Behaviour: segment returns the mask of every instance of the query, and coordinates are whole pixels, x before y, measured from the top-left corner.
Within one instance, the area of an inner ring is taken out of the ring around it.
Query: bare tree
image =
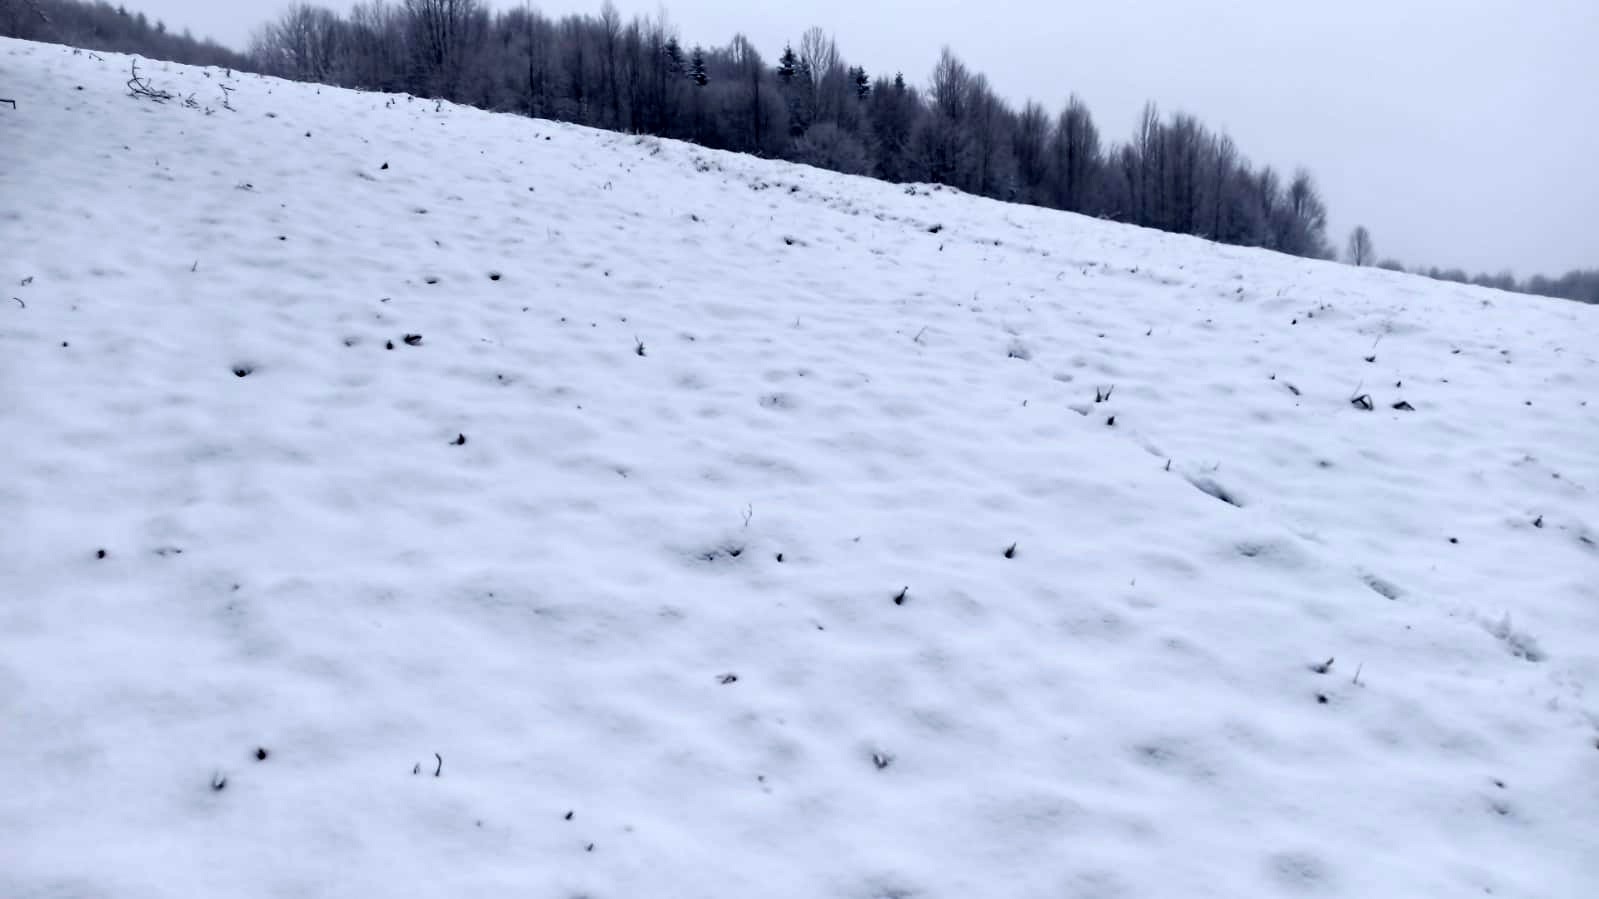
[[[481,0],[404,0],[403,13],[409,32],[408,38],[415,70],[413,91],[454,100],[461,99],[465,72],[480,48],[488,22],[487,12]]]
[[[1207,162],[1208,175],[1207,198],[1209,205],[1209,238],[1218,241],[1230,241],[1237,231],[1242,217],[1238,209],[1241,192],[1237,185],[1239,169],[1239,155],[1235,144],[1229,136],[1219,135],[1213,138],[1208,149]]]
[[[1308,171],[1302,168],[1297,170],[1272,220],[1277,243],[1275,249],[1301,256],[1320,257],[1326,254],[1325,228],[1327,215],[1326,207]]]
[[[251,42],[250,54],[267,73],[298,80],[329,81],[333,79],[336,66],[346,63],[352,56],[343,45],[346,29],[345,23],[329,10],[304,3],[295,3],[283,12],[278,19],[258,29]]]
[[[1349,263],[1356,266],[1364,266],[1372,264],[1375,259],[1375,249],[1369,231],[1365,226],[1356,226],[1349,236],[1346,251],[1346,257]]]
[[[774,87],[768,83],[768,73],[760,53],[746,36],[737,33],[726,50],[727,64],[733,76],[725,87],[734,93],[725,95],[730,103],[729,112],[733,120],[742,119],[747,130],[737,138],[736,148],[763,155],[780,144],[786,131],[786,123],[780,114],[781,102]]]
[[[1072,94],[1055,127],[1052,156],[1056,203],[1060,208],[1077,212],[1087,211],[1094,180],[1102,165],[1102,153],[1099,134],[1087,106],[1077,95]]]
[[[930,106],[927,124],[919,130],[921,165],[930,180],[967,190],[974,190],[975,174],[974,157],[976,153],[971,134],[973,79],[970,70],[945,46],[931,76],[928,98]]]
[[[1134,154],[1135,167],[1132,188],[1132,207],[1135,223],[1152,227],[1160,220],[1164,202],[1161,192],[1164,182],[1162,167],[1165,155],[1162,145],[1164,134],[1156,104],[1152,101],[1146,103],[1141,111],[1131,148]]]
[[[1161,194],[1166,203],[1156,226],[1175,232],[1194,234],[1201,231],[1201,208],[1204,174],[1202,167],[1204,150],[1211,140],[1209,133],[1195,116],[1178,112],[1163,129],[1161,172],[1163,180]]]
[[[1045,204],[1049,202],[1049,143],[1051,125],[1048,114],[1040,103],[1028,101],[1015,119],[1012,138],[1016,169],[1020,192],[1019,199],[1024,202]]]
[[[802,35],[798,48],[798,58],[801,69],[809,74],[809,106],[812,121],[852,125],[859,119],[850,100],[855,88],[834,37],[823,28],[812,26]]]
[[[865,148],[859,139],[831,122],[822,122],[809,129],[794,145],[794,160],[848,174],[865,174],[869,168],[869,160]]]
[[[598,45],[600,52],[601,78],[601,92],[609,110],[606,125],[619,128],[621,120],[621,100],[619,44],[622,30],[620,13],[612,0],[604,0],[598,22]]]

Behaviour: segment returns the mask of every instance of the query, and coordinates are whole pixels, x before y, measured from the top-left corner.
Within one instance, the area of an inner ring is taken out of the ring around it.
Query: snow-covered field
[[[0,184],[0,897],[352,896],[720,897],[1595,896],[1599,878],[1599,309],[1228,247],[1040,210],[463,108],[142,61],[164,104],[127,96],[128,58],[0,39]]]

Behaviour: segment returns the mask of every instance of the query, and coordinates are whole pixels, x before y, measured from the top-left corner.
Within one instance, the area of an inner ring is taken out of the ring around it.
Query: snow
[[[1031,208],[454,106],[142,61],[140,72],[181,98],[164,105],[126,95],[127,57],[1,40],[0,195],[0,896],[1084,897],[1141,896],[1582,897],[1599,888],[1599,365],[1599,309],[1212,244]]]

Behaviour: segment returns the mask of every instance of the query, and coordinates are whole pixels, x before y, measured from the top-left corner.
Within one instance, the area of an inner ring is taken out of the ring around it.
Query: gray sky
[[[1083,95],[1107,137],[1126,137],[1144,100],[1153,99],[1166,112],[1182,110],[1233,136],[1251,159],[1286,171],[1302,163],[1314,172],[1332,211],[1330,234],[1339,244],[1355,223],[1370,227],[1380,255],[1476,272],[1512,268],[1521,276],[1599,265],[1599,0],[1100,0],[1096,2],[977,0],[813,0],[773,8],[740,0],[670,0],[665,9],[685,43],[722,44],[741,30],[771,59],[812,24],[832,30],[847,60],[876,73],[902,70],[912,83],[923,84],[945,42],[1016,104],[1032,96],[1056,112],[1071,91]],[[127,6],[242,49],[252,28],[284,7],[279,0],[127,0]],[[550,15],[597,12],[601,0],[554,0],[532,4]],[[625,16],[656,13],[653,0],[615,0]],[[495,7],[521,5],[510,0],[488,0]]]

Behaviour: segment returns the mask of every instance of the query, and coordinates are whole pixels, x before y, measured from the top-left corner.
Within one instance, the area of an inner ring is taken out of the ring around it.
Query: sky
[[[1355,224],[1369,227],[1379,254],[1418,264],[1527,275],[1599,266],[1599,49],[1599,2],[1591,0],[1354,0],[1315,3],[1289,0],[1123,0],[1089,3],[922,0],[822,0],[782,5],[750,4],[741,0],[674,0],[664,8],[686,43],[721,44],[742,30],[771,58],[813,24],[833,32],[846,59],[875,73],[901,71],[914,83],[923,84],[945,43],[1017,105],[1031,97],[1057,110],[1074,91],[1086,100],[1107,137],[1130,135],[1139,107],[1151,99],[1164,111],[1184,111],[1233,136],[1250,159],[1289,171],[1302,164],[1315,175],[1331,210],[1329,234],[1339,245]],[[128,6],[242,49],[252,29],[287,5],[279,0],[145,0]],[[600,0],[533,3],[550,15],[597,12]],[[616,0],[624,16],[657,14],[659,4]]]

